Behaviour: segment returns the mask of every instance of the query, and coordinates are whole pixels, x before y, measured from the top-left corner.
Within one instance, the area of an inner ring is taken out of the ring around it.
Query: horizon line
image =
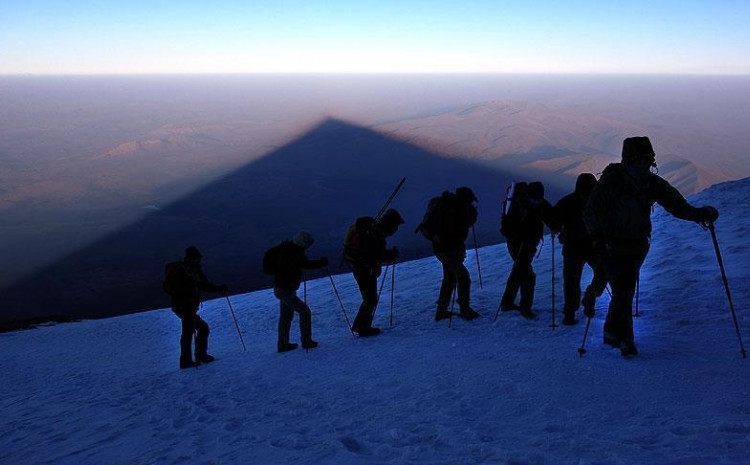
[[[580,76],[590,77],[595,76],[607,77],[622,76],[645,77],[750,77],[750,73],[694,73],[672,72],[543,72],[523,71],[511,72],[469,71],[452,72],[448,71],[422,72],[387,72],[383,71],[359,72],[349,72],[345,71],[333,72],[321,72],[317,71],[303,72],[263,71],[265,72],[139,72],[117,73],[112,72],[48,73],[18,72],[0,73],[0,77],[143,77],[166,76],[317,76],[567,76],[571,77]]]

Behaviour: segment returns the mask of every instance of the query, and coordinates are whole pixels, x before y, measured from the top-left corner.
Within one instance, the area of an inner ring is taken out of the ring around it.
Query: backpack
[[[179,261],[171,262],[165,265],[165,279],[162,285],[163,291],[171,297],[177,297],[181,291],[185,289],[188,276],[187,276],[183,262]]]
[[[521,233],[521,224],[524,218],[523,200],[526,196],[528,186],[526,182],[512,182],[510,186],[506,189],[506,197],[503,202],[502,206],[501,221],[501,226],[500,231],[506,238],[517,236]]]
[[[426,211],[422,221],[415,232],[419,232],[427,239],[432,241],[437,237],[439,238],[447,232],[448,222],[455,214],[456,206],[456,195],[446,190],[441,196],[435,197],[430,200]]]
[[[373,217],[360,217],[348,228],[344,242],[344,260],[349,263],[353,263],[361,259],[363,252],[361,249],[363,237],[372,231],[375,221]]]
[[[279,271],[280,267],[281,251],[286,245],[288,241],[281,242],[282,243],[272,247],[266,251],[263,257],[262,262],[262,269],[264,273],[268,275],[275,276]]]

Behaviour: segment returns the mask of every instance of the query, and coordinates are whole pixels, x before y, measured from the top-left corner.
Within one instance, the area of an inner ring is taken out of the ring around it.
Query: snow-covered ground
[[[551,249],[548,237],[535,266],[538,276],[535,308],[540,318],[529,322],[513,311],[493,319],[510,265],[504,244],[480,249],[484,289],[479,289],[473,253],[466,261],[474,276],[473,305],[483,316],[474,321],[433,322],[434,306],[441,274],[434,257],[397,265],[393,327],[389,325],[390,275],[375,321],[385,332],[376,338],[358,339],[350,334],[328,278],[308,283],[308,300],[313,312],[313,335],[320,343],[318,350],[275,353],[277,302],[268,290],[231,298],[248,349],[244,353],[225,299],[206,301],[200,314],[211,324],[210,351],[219,361],[190,370],[178,370],[179,321],[167,310],[0,334],[0,413],[0,464],[201,464],[530,463],[630,464],[639,463],[750,463],[750,359],[743,359],[709,233],[696,224],[674,220],[657,207],[653,247],[642,272],[639,312],[635,327],[640,356],[628,360],[601,342],[601,329],[608,302],[607,294],[599,301],[586,344],[587,354],[579,358],[585,325],[551,328]],[[750,179],[718,185],[690,199],[695,205],[714,204],[722,214],[716,226],[740,327],[750,343],[749,297]],[[351,320],[360,300],[350,275],[333,276]],[[562,305],[561,256],[557,245],[556,301],[558,324]],[[299,339],[295,316],[292,339]]]

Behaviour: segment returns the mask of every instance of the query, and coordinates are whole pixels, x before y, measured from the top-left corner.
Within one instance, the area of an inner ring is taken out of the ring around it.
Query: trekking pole
[[[246,351],[246,348],[243,337],[241,333],[237,319],[230,300],[228,292],[225,292],[225,296],[236,327],[239,336],[243,349],[243,351]]]
[[[635,299],[636,303],[635,308],[635,312],[634,317],[639,317],[639,304],[640,284],[640,276],[639,274],[636,280],[636,294]]]
[[[472,229],[473,239],[475,249],[476,261],[478,272],[479,279],[480,289],[483,289],[483,286],[481,269],[478,250],[478,244],[474,225],[472,225]]]
[[[456,298],[457,288],[457,283],[455,287],[454,285],[454,288],[452,296],[451,308],[449,318],[448,328],[451,328],[453,312]]]
[[[405,182],[406,178],[404,176],[394,190],[388,198],[378,213],[375,217],[376,222],[384,213],[390,204],[397,193]]]
[[[386,264],[386,266],[385,270],[383,274],[383,279],[381,280],[381,284],[378,292],[377,299],[375,307],[372,312],[372,318],[374,318],[380,299],[387,275],[389,266],[389,264]]]
[[[552,268],[551,277],[551,282],[552,290],[551,294],[552,302],[552,322],[550,326],[553,330],[556,328],[555,315],[556,311],[555,298],[555,235],[553,232],[551,235],[551,254],[552,252],[551,263]]]
[[[584,357],[582,356],[586,353],[586,349],[584,348],[586,341],[591,321],[591,317],[588,317],[587,322],[584,333],[581,347],[578,349],[579,357]]]
[[[343,303],[336,286],[331,274],[328,268],[326,268],[326,271],[330,280],[333,289],[338,301],[348,327],[352,336],[355,336],[347,314],[344,307]]]
[[[306,277],[303,272],[303,291],[304,301],[306,305],[307,303],[307,290]]]
[[[725,288],[732,316],[739,342],[741,351],[743,358],[747,358],[747,354],[742,340],[738,322],[734,308],[733,302],[731,296],[727,278],[724,266],[717,239],[713,222],[709,222],[707,226],[711,233],[712,238],[717,259],[720,269],[724,286]]]
[[[390,313],[390,326],[393,327],[393,319],[394,299],[395,279],[396,261],[394,260],[391,271],[391,290]]]
[[[495,321],[496,322],[498,317],[501,310],[502,304],[502,297],[501,300],[499,304],[497,309],[496,314],[493,321]]]

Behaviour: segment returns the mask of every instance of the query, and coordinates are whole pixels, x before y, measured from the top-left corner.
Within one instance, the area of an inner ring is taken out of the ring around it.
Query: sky
[[[562,295],[560,247],[556,247],[557,328],[551,329],[551,249],[549,237],[533,265],[538,276],[534,307],[539,319],[527,321],[515,311],[494,315],[511,263],[503,243],[480,249],[484,288],[479,289],[473,252],[466,259],[473,278],[472,305],[483,316],[473,321],[434,321],[434,303],[442,273],[435,257],[397,264],[392,326],[389,297],[382,300],[373,321],[385,331],[375,338],[356,338],[350,333],[328,278],[308,281],[307,296],[313,315],[313,336],[321,345],[316,349],[276,353],[278,303],[269,289],[230,297],[237,325],[224,298],[205,301],[200,315],[210,324],[209,350],[218,359],[211,364],[185,370],[178,369],[180,321],[167,309],[0,334],[3,381],[0,385],[0,464],[186,464],[468,464],[747,464],[750,451],[750,404],[748,374],[750,359],[743,358],[709,233],[696,224],[672,218],[658,206],[654,216],[654,241],[641,273],[639,316],[633,321],[639,356],[629,359],[601,342],[608,297],[599,299],[587,334],[583,320],[573,327],[559,325]],[[714,204],[722,214],[715,225],[739,324],[747,343],[750,326],[748,311],[750,204],[736,200],[750,197],[750,179],[717,185],[689,199],[696,205]],[[351,322],[360,299],[351,272],[333,277]],[[220,279],[221,271],[206,257],[203,270],[213,279]],[[300,340],[296,315],[291,340]],[[391,297],[390,273],[382,294]],[[246,352],[236,332],[241,329]],[[316,244],[307,251],[315,258]]]
[[[705,1],[689,0],[621,1],[581,0],[573,1],[545,0],[530,2],[523,0],[388,0],[328,1],[306,0],[150,1],[104,2],[93,0],[5,0],[0,3],[0,74],[139,74],[162,73],[533,73],[750,74],[750,30],[745,22],[750,15],[750,3],[745,0]]]

